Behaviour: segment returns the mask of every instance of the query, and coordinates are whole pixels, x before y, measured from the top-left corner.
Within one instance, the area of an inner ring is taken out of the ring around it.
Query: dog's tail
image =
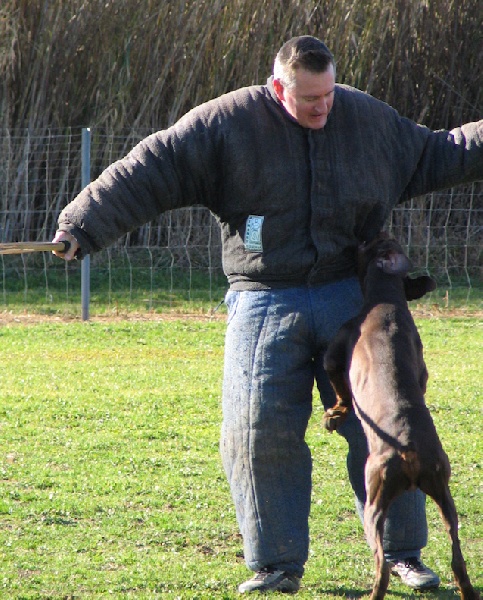
[[[404,473],[408,478],[410,482],[410,486],[409,489],[413,490],[418,487],[418,481],[421,467],[418,453],[413,446],[409,447],[399,452],[402,459],[402,469]]]

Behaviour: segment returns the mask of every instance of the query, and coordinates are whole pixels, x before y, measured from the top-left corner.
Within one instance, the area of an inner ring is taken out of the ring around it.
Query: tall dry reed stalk
[[[275,51],[289,36],[306,33],[322,37],[337,55],[339,80],[368,91],[393,105],[408,117],[417,119],[433,127],[445,127],[481,116],[483,54],[480,1],[475,0],[248,0],[71,0],[4,0],[0,12],[0,126],[36,128],[88,125],[124,130],[133,127],[159,128],[167,126],[195,104],[242,85],[264,82],[270,71]]]
[[[36,133],[15,144],[7,137],[0,138],[0,208],[5,222],[0,227],[3,239],[11,230],[29,230],[29,237],[50,235],[60,205],[73,191],[68,170],[78,180],[79,159],[74,157],[66,168],[66,148],[47,151],[44,136],[54,129],[68,132],[87,125],[112,136],[159,129],[170,125],[194,105],[241,86],[264,82],[270,73],[275,52],[292,35],[311,34],[323,38],[336,55],[338,80],[365,90],[395,106],[402,114],[434,128],[450,127],[482,116],[483,54],[480,0],[261,0],[39,0],[2,0],[0,11],[0,132],[24,127]],[[131,134],[112,156],[109,144],[97,148],[94,162],[100,169],[129,149],[137,134]],[[50,199],[47,213],[35,218],[29,214],[45,202],[45,194]],[[1,189],[5,171],[16,174],[4,194]],[[29,169],[30,187],[25,193],[24,172]]]

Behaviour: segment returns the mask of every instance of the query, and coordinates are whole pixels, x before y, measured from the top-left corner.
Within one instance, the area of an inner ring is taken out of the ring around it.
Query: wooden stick
[[[66,241],[62,241],[58,242],[22,242],[0,243],[0,254],[19,254],[35,252],[49,252],[56,251],[64,253],[68,251],[70,243]]]

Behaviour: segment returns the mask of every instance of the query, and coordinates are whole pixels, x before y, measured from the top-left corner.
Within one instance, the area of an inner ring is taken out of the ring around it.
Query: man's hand
[[[76,239],[70,234],[66,232],[61,231],[57,231],[52,241],[55,242],[66,241],[70,243],[70,247],[68,251],[64,253],[57,251],[53,251],[53,254],[67,261],[74,259],[77,252],[80,247]]]

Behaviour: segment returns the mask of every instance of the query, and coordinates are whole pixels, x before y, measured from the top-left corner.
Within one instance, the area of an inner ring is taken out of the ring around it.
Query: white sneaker
[[[440,579],[437,574],[427,567],[416,557],[410,557],[408,558],[392,562],[391,574],[401,577],[401,581],[409,587],[416,590],[425,590],[439,587]]]
[[[287,593],[293,593],[298,591],[300,587],[300,578],[287,572],[270,568],[264,568],[257,572],[255,576],[240,585],[238,589],[239,593],[262,592],[268,592],[275,591]]]

